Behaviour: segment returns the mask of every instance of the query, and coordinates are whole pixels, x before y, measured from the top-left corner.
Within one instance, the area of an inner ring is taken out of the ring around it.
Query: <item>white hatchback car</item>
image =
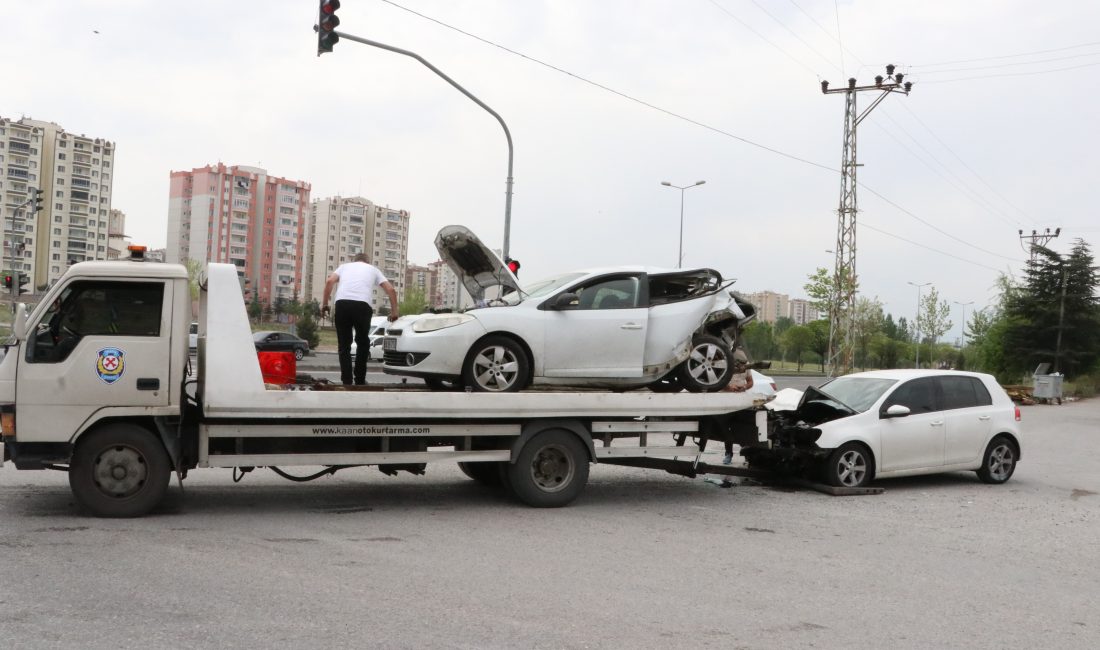
[[[756,316],[752,306],[734,295],[719,273],[711,269],[661,270],[634,266],[569,272],[522,287],[497,255],[464,226],[448,226],[441,230],[435,242],[440,254],[479,303],[463,313],[423,315],[409,325],[391,325],[384,340],[384,372],[422,378],[432,386],[448,382],[477,391],[510,392],[535,384],[620,388],[654,386],[664,377],[675,384],[673,388],[699,392],[722,390],[736,374],[749,370],[748,358],[739,341],[742,328]]]
[[[967,372],[931,370],[891,370],[859,373],[838,377],[818,388],[808,388],[795,411],[777,411],[769,433],[771,448],[747,447],[741,453],[751,465],[760,467],[783,466],[793,470],[820,470],[825,481],[839,487],[863,487],[873,479],[965,470],[973,470],[985,483],[1003,483],[1012,476],[1021,453],[1020,412],[991,375]]]

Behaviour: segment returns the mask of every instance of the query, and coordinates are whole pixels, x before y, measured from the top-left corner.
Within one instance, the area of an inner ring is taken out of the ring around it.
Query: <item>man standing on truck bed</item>
[[[350,350],[353,330],[357,349],[354,370],[354,385],[366,384],[366,371],[370,345],[369,336],[370,324],[373,313],[371,302],[373,289],[378,285],[388,294],[391,308],[388,319],[392,322],[398,318],[398,300],[394,287],[375,266],[369,264],[366,254],[360,253],[354,256],[353,261],[339,266],[327,279],[323,293],[322,316],[328,313],[333,287],[337,285],[333,318],[337,335],[337,342],[342,384],[349,385],[353,383],[351,354]]]

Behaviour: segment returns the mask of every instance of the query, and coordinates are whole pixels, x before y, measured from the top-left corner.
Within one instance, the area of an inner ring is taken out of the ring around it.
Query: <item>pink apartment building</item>
[[[302,297],[305,253],[303,244],[310,199],[310,183],[269,175],[265,169],[245,166],[229,166],[219,163],[188,171],[171,172],[167,240],[167,262],[179,263],[191,258],[200,262],[222,262],[236,265],[240,274],[250,282],[250,299],[254,294],[262,303],[272,303],[278,298]]]

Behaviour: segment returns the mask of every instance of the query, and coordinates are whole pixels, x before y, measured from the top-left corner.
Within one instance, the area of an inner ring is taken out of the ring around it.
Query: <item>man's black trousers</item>
[[[350,349],[354,331],[354,338],[357,348],[354,367],[354,384],[361,385],[366,383],[367,360],[370,354],[370,343],[369,338],[370,324],[373,313],[371,306],[365,302],[345,299],[336,301],[334,311],[334,322],[337,336],[338,354],[341,372],[341,382],[347,386],[353,383],[351,352]]]

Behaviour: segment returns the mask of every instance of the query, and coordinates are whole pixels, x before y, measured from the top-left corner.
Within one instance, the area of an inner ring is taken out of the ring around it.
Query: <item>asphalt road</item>
[[[97,520],[78,514],[62,473],[0,470],[0,636],[4,647],[163,648],[305,647],[456,648],[909,648],[1100,648],[1100,564],[1097,560],[1100,520],[1100,400],[1023,408],[1028,434],[1019,471],[1006,486],[984,486],[970,473],[883,481],[883,496],[838,497],[743,484],[729,489],[660,472],[595,465],[586,493],[572,506],[555,510],[528,509],[466,479],[452,466],[430,467],[427,476],[386,477],[372,469],[357,469],[301,486],[258,470],[235,485],[228,470],[196,470],[156,513],[140,520]]]

